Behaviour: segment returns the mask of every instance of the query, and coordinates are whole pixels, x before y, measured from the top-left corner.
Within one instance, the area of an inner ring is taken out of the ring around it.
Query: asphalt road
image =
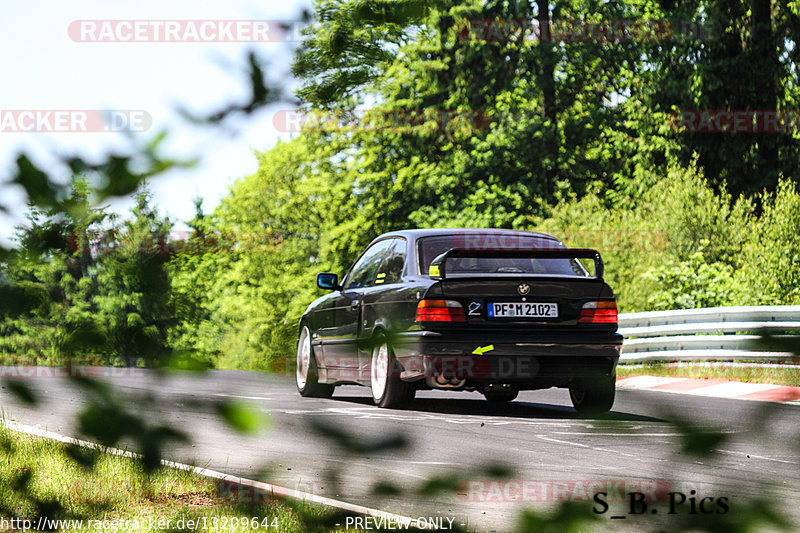
[[[753,498],[768,499],[800,525],[800,407],[645,391],[619,390],[613,412],[602,418],[579,417],[571,408],[567,391],[555,389],[522,393],[514,403],[499,406],[486,403],[478,393],[420,392],[416,401],[404,410],[375,409],[365,387],[339,387],[331,399],[303,399],[296,393],[293,381],[282,376],[236,371],[212,371],[199,377],[184,374],[163,378],[142,370],[116,369],[116,375],[104,378],[112,383],[119,398],[148,398],[146,406],[126,399],[131,408],[154,422],[167,422],[191,435],[192,443],[174,447],[172,459],[412,517],[433,516],[452,518],[472,531],[512,531],[522,509],[551,510],[557,501],[592,497],[604,481],[610,506],[599,516],[598,529],[637,530],[673,529],[678,520],[731,520],[746,512]],[[36,408],[22,406],[1,384],[0,403],[6,418],[78,438],[74,418],[86,401],[83,391],[68,379],[26,377],[26,381],[42,400]],[[202,400],[225,398],[245,400],[270,416],[271,424],[259,436],[242,436],[228,429]],[[321,434],[315,425],[352,435],[354,443],[368,447],[401,436],[408,445],[359,456]],[[717,452],[705,458],[694,455],[681,448],[692,432],[674,421],[685,421],[700,430],[723,433],[723,441],[709,444]],[[660,501],[650,503],[647,512],[632,515],[629,500],[615,501],[620,482],[646,494],[657,487]],[[457,489],[424,495],[418,491],[431,476],[445,480],[464,479]],[[485,467],[500,464],[514,470],[510,478],[494,483]],[[683,492],[687,499],[670,514],[666,492]],[[373,489],[380,482],[391,484],[403,493],[377,497]]]

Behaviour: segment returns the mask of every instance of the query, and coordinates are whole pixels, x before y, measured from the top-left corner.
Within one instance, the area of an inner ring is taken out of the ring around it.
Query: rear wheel
[[[402,381],[400,377],[400,367],[390,347],[384,338],[379,338],[376,347],[373,349],[370,368],[370,381],[374,403],[380,407],[387,408],[393,408],[398,407],[410,401],[414,398],[416,390],[415,384]]]
[[[296,367],[296,380],[297,388],[301,396],[306,397],[312,397],[327,398],[331,397],[335,387],[333,385],[318,383],[319,374],[315,358],[311,344],[310,333],[307,327],[303,327],[298,341]]]
[[[616,377],[613,373],[612,376],[584,380],[569,389],[572,402],[575,409],[578,413],[592,415],[601,414],[609,411],[613,405],[615,397],[615,385]]]
[[[508,390],[495,390],[487,391],[483,392],[486,400],[492,403],[505,403],[513,401],[518,395],[518,391],[514,389],[510,389]]]

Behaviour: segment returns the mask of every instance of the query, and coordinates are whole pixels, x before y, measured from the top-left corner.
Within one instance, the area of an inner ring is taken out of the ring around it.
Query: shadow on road
[[[615,411],[596,416],[590,416],[578,414],[570,407],[549,404],[519,401],[519,400],[503,404],[494,404],[481,399],[447,398],[417,398],[401,409],[396,410],[400,412],[414,412],[456,415],[478,415],[482,416],[537,419],[595,420],[616,421],[660,422],[669,423],[665,419],[630,413]],[[368,406],[374,406],[371,397],[357,396],[341,396],[335,394],[331,400]]]

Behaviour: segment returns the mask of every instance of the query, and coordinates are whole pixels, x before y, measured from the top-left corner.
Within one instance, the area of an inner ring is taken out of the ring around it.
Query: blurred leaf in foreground
[[[24,382],[16,380],[5,380],[5,388],[11,392],[14,396],[25,404],[32,406],[38,403],[37,397],[31,388]]]
[[[223,421],[235,430],[241,433],[254,434],[266,426],[268,418],[264,413],[251,406],[239,401],[229,400],[224,400],[217,405],[217,410]]]

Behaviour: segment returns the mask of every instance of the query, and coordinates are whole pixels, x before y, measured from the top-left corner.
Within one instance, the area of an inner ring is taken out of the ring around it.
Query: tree
[[[34,364],[38,363],[63,364],[71,358],[97,361],[99,352],[94,345],[99,337],[94,319],[95,308],[93,298],[98,293],[94,277],[97,258],[91,244],[108,217],[104,210],[90,207],[88,184],[84,178],[77,176],[72,179],[70,194],[60,208],[42,208],[30,204],[26,224],[17,229],[16,240],[20,246],[5,265],[7,289],[18,292],[16,301],[27,300],[27,305],[5,310],[1,327],[3,331],[3,349],[11,360]]]
[[[133,219],[126,221],[112,230],[113,238],[102,254],[101,266],[97,275],[98,294],[95,300],[98,310],[97,319],[105,334],[107,353],[119,358],[127,365],[133,365],[140,361],[151,364],[161,362],[171,352],[167,339],[168,328],[175,323],[175,316],[172,308],[170,280],[167,267],[170,257],[167,246],[170,229],[169,221],[159,215],[151,205],[151,195],[144,190],[136,195],[136,204],[132,211]]]
[[[721,1],[707,0],[684,3],[665,2],[659,13],[680,19],[696,21],[704,30],[696,35],[661,43],[646,50],[644,65],[649,67],[642,75],[637,95],[651,113],[667,114],[683,110],[737,111],[793,111],[797,106],[798,86],[794,65],[797,59],[798,17],[784,1],[772,3],[768,0],[751,0]],[[696,156],[710,182],[720,189],[724,181],[735,197],[777,187],[779,175],[797,179],[800,147],[796,130],[790,123],[788,132],[736,133],[682,132],[673,138],[681,145],[677,162],[686,165]]]

